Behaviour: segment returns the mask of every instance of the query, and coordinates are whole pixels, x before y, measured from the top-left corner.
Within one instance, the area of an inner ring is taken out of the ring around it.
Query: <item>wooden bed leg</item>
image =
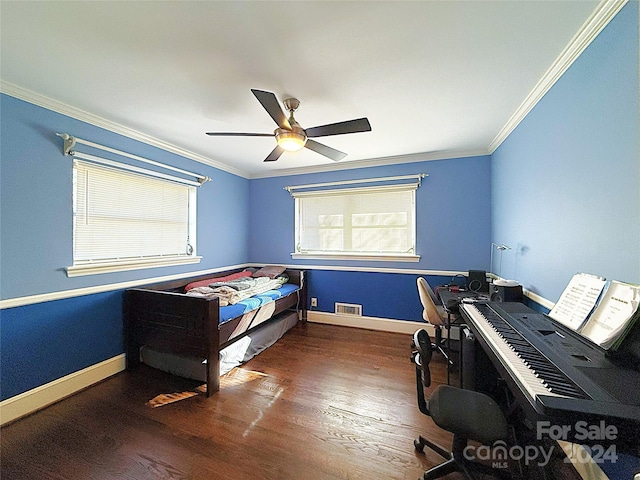
[[[207,391],[206,396],[209,397],[214,393],[220,391],[220,362],[218,358],[213,361],[212,362],[210,358],[207,363]]]
[[[131,310],[131,293],[125,290],[123,301],[123,308],[125,351],[126,369],[130,370],[136,367],[140,364],[140,345],[136,342],[133,330],[133,325],[134,323],[132,317],[134,314]]]
[[[208,313],[206,318],[210,320],[206,323],[207,333],[208,345],[207,366],[207,391],[206,396],[209,397],[220,390],[220,343],[219,320],[219,302],[216,300],[208,302]]]
[[[139,346],[134,344],[128,344],[126,351],[126,370],[130,370],[140,365],[140,355]]]

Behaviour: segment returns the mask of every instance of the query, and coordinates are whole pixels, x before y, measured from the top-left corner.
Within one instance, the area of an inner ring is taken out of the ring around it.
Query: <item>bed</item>
[[[143,360],[147,363],[158,363],[172,359],[185,364],[191,359],[198,359],[203,367],[208,397],[220,389],[221,353],[233,352],[234,346],[246,345],[247,337],[265,340],[267,346],[279,338],[299,320],[306,321],[306,290],[304,270],[288,269],[278,276],[268,266],[261,269],[237,269],[206,276],[195,277],[124,290],[124,323],[127,369],[135,368]],[[275,288],[241,300],[231,299],[232,303],[227,304],[228,297],[193,293],[195,289],[210,286],[223,290],[226,284],[247,276],[247,271],[254,275],[266,271],[271,277],[285,277],[287,281],[279,288]],[[259,353],[261,347],[250,349],[249,355]]]

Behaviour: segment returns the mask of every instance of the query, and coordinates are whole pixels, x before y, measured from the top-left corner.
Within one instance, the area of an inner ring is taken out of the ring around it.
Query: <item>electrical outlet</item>
[[[311,300],[311,307],[316,307],[318,306],[317,299],[316,297],[312,297]]]

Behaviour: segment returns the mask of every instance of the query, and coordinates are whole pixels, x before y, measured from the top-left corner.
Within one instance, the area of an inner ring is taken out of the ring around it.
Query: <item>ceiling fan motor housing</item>
[[[300,101],[298,99],[294,98],[288,98],[283,101],[283,103],[288,112],[292,112],[296,110],[299,106],[300,105]]]

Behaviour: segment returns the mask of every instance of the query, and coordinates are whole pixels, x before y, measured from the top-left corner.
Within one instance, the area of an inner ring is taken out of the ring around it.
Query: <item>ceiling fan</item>
[[[284,100],[283,104],[289,112],[288,120],[281,108],[275,95],[270,92],[252,89],[252,92],[265,109],[278,125],[273,134],[263,133],[206,132],[211,136],[237,136],[276,137],[277,145],[271,153],[265,158],[265,162],[275,161],[286,151],[297,151],[305,147],[338,162],[347,155],[347,154],[310,139],[318,137],[371,131],[371,127],[367,118],[357,119],[303,129],[294,118],[293,114],[300,104],[299,100],[292,98]]]

